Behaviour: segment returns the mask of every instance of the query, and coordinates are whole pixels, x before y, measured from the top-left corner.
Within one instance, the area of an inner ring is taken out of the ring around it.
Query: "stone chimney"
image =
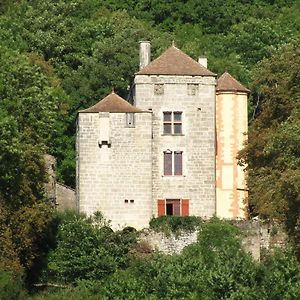
[[[198,63],[205,67],[206,69],[207,67],[207,58],[205,57],[199,57],[198,59]]]
[[[140,70],[142,69],[150,63],[151,59],[151,46],[149,41],[141,41],[140,44],[140,53],[139,51],[140,62],[139,67],[140,65]]]

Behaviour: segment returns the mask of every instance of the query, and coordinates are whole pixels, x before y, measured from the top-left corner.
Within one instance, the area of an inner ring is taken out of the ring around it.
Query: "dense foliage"
[[[57,230],[55,247],[50,252],[48,256],[46,269],[43,276],[45,280],[66,283],[73,283],[81,279],[94,280],[103,278],[114,272],[119,268],[127,267],[129,258],[128,254],[129,250],[136,242],[136,235],[129,231],[117,232],[113,232],[100,213],[88,218],[82,215],[77,215],[72,213],[68,213],[61,216]]]
[[[300,258],[300,226],[299,121],[300,101],[299,58],[300,8],[298,0],[212,0],[208,1],[182,0],[48,0],[1,0],[0,5],[0,290],[0,298],[14,299],[22,296],[21,279],[28,285],[43,279],[69,284],[81,282],[78,287],[46,296],[53,299],[90,299],[100,292],[103,298],[141,298],[160,299],[164,298],[217,299],[299,299],[299,269],[290,253],[280,252],[257,264],[240,248],[236,230],[218,222],[202,227],[203,234],[196,245],[188,247],[182,255],[171,257],[156,255],[147,259],[130,262],[129,248],[134,244],[134,236],[128,233],[114,233],[101,222],[81,216],[67,215],[60,217],[55,216],[44,195],[45,170],[44,165],[44,153],[54,154],[58,163],[57,173],[59,181],[75,187],[75,135],[76,112],[93,104],[108,93],[113,86],[124,99],[130,97],[133,75],[138,69],[138,41],[151,40],[153,58],[158,56],[174,40],[179,47],[194,58],[204,55],[208,57],[209,68],[220,75],[226,70],[252,90],[249,106],[250,118],[249,143],[240,157],[242,164],[248,165],[251,215],[259,214],[262,218],[274,218],[285,223]],[[201,221],[163,218],[151,222],[152,228],[169,232],[201,226]]]
[[[300,38],[294,42],[283,47],[270,58],[262,61],[255,70],[254,90],[260,102],[257,111],[257,115],[249,133],[249,143],[242,156],[248,164],[249,179],[248,183],[250,191],[249,198],[253,214],[258,214],[262,217],[273,218],[285,223],[291,235],[295,239],[295,243],[299,248],[300,229],[299,231],[300,219],[300,107],[300,78],[299,74],[300,64],[300,53],[299,48]]]
[[[299,2],[294,0],[277,1],[252,0],[226,1],[217,0],[211,1],[158,1],[83,0],[24,1],[4,1],[0,8],[0,30],[1,44],[24,53],[38,53],[47,64],[53,68],[71,101],[68,115],[58,125],[59,131],[54,134],[50,150],[58,160],[58,173],[60,180],[73,187],[75,183],[74,169],[75,171],[74,136],[76,112],[93,104],[108,93],[113,86],[125,99],[130,93],[128,87],[131,83],[133,74],[138,70],[138,41],[143,40],[151,40],[154,58],[160,53],[175,39],[178,46],[195,58],[200,55],[206,55],[209,60],[209,69],[220,74],[226,70],[245,83],[250,83],[253,68],[257,62],[266,57],[270,57],[274,49],[298,36],[300,27]]]
[[[22,278],[19,276],[15,276],[12,272],[5,270],[0,264],[0,299],[5,300],[16,300],[25,299],[25,293],[23,287]]]
[[[252,257],[242,249],[239,230],[234,226],[213,218],[210,222],[203,223],[200,228],[198,242],[185,248],[182,254],[178,255],[168,256],[156,253],[147,256],[133,258],[127,268],[118,269],[109,276],[109,273],[96,275],[88,280],[77,281],[77,287],[69,288],[51,293],[42,293],[32,298],[37,299],[208,299],[297,299],[300,295],[300,267],[291,252],[279,250],[274,254],[265,256],[261,263],[253,261]],[[73,256],[65,257],[67,263],[73,262]],[[91,264],[90,268],[97,272],[97,264]],[[82,226],[77,224],[77,230],[84,232]],[[77,238],[81,239],[80,233]],[[76,243],[76,236],[73,241]],[[80,278],[79,273],[76,278]],[[86,238],[90,237],[89,233]]]
[[[170,234],[172,233],[179,234],[183,231],[193,231],[197,229],[202,223],[202,221],[200,217],[190,216],[183,217],[175,216],[163,216],[156,218],[152,218],[149,223],[149,227],[155,231],[159,232],[163,232],[166,234]]]

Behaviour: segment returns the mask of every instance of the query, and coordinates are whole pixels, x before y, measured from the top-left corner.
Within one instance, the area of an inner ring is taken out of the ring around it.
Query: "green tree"
[[[90,218],[84,216],[71,213],[63,214],[58,226],[56,245],[49,255],[46,273],[47,278],[61,282],[74,283],[79,280],[85,279],[92,280],[101,279],[116,271],[119,268],[123,268],[127,266],[129,261],[128,253],[129,249],[135,242],[135,235],[130,233],[122,232],[118,232],[114,233],[110,228],[107,223],[99,213]]]
[[[3,62],[0,72],[0,92],[1,96],[0,109],[1,118],[0,141],[0,148],[1,152],[0,159],[0,193],[7,206],[16,208],[26,203],[31,204],[43,197],[43,184],[45,179],[43,154],[45,153],[47,145],[50,145],[53,130],[55,130],[55,123],[58,116],[63,114],[61,107],[61,103],[65,97],[59,86],[53,86],[37,65],[31,64],[27,57],[19,54],[4,47],[0,47],[0,57]]]
[[[299,53],[299,39],[289,44],[284,46],[270,58],[263,61],[258,67],[254,75],[255,81],[256,100],[260,100],[257,110],[257,116],[249,133],[249,142],[242,158],[249,164],[248,171],[249,175],[248,182],[250,191],[249,196],[249,201],[254,213],[258,213],[263,217],[274,218],[286,223],[292,235],[298,230],[297,225],[300,215],[299,205],[300,197],[300,159],[299,144],[300,124],[299,112],[300,105],[299,70],[300,66]]]

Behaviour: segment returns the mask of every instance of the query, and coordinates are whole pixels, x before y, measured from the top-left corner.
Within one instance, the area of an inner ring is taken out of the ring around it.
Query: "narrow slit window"
[[[133,128],[135,127],[135,117],[134,113],[126,113],[126,127]]]
[[[172,152],[168,151],[164,152],[164,175],[172,175]]]
[[[178,151],[174,152],[174,175],[182,175],[182,153],[181,151]]]

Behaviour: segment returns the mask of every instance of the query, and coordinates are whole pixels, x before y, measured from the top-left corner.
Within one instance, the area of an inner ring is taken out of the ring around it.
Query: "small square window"
[[[154,94],[156,95],[160,95],[164,94],[164,84],[154,84]]]
[[[187,94],[193,96],[198,94],[199,89],[199,85],[197,84],[188,84],[187,87]]]

